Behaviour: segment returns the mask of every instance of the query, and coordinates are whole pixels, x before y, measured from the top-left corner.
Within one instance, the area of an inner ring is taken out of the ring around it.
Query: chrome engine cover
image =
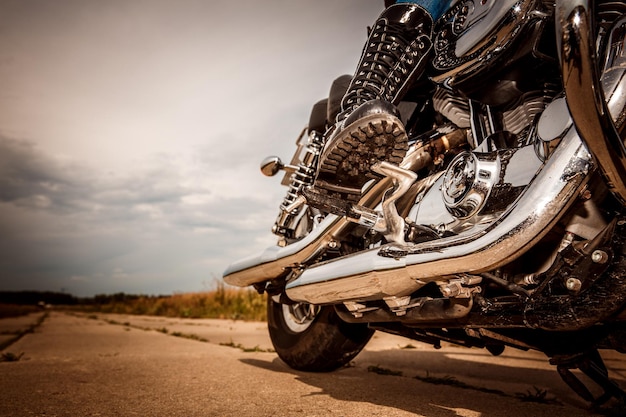
[[[499,178],[500,164],[499,158],[491,154],[479,154],[468,152],[463,152],[455,157],[449,166],[444,176],[441,190],[444,202],[448,211],[456,217],[461,219],[468,218],[477,213],[482,209],[493,187]]]
[[[546,15],[537,11],[538,0],[462,0],[457,3],[438,21],[435,29],[436,35],[434,43],[435,55],[433,66],[435,73],[431,78],[438,83],[452,87],[468,78],[489,70],[501,55],[510,50],[509,46],[527,29],[541,21]]]

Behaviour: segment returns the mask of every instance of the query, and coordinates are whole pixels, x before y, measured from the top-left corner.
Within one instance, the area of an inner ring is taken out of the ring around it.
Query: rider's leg
[[[341,102],[341,109],[320,157],[319,169],[314,188],[324,193],[327,197],[354,200],[358,199],[362,186],[373,176],[369,169],[376,161],[401,162],[407,150],[407,137],[395,106],[413,82],[422,75],[432,44],[431,40],[433,20],[431,10],[437,18],[450,1],[426,1],[417,2],[398,2],[385,10],[375,22],[352,80]]]

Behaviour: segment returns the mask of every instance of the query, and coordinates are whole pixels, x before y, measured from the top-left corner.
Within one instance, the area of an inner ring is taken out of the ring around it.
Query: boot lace
[[[422,31],[416,30],[407,31],[397,25],[389,25],[384,21],[379,21],[374,28],[364,51],[360,64],[349,89],[342,102],[342,113],[338,116],[338,120],[342,120],[355,108],[367,101],[377,99],[393,102],[396,94],[418,64],[424,54],[426,48],[425,35]]]

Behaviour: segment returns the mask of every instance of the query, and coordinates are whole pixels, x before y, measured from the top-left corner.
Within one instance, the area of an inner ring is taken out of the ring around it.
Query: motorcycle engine
[[[416,224],[434,230],[441,236],[455,235],[492,221],[514,203],[559,142],[561,135],[572,123],[566,108],[556,51],[552,3],[535,0],[487,0],[462,0],[436,23],[435,55],[428,77],[437,85],[432,98],[432,107],[435,114],[459,128],[467,131],[469,149],[458,151],[432,171],[438,175],[432,187],[415,197],[416,204],[407,217]],[[565,221],[563,234],[554,238],[551,248],[559,248],[562,239],[580,238],[590,239],[602,230],[607,224],[593,200],[586,200]]]

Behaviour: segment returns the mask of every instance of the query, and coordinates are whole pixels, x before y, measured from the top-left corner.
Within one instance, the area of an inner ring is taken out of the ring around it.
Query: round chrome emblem
[[[467,218],[479,212],[484,205],[493,187],[498,181],[500,168],[497,155],[491,154],[476,154],[468,152],[463,152],[455,157],[450,164],[443,178],[442,191],[444,202],[449,212],[456,217],[462,219]]]

